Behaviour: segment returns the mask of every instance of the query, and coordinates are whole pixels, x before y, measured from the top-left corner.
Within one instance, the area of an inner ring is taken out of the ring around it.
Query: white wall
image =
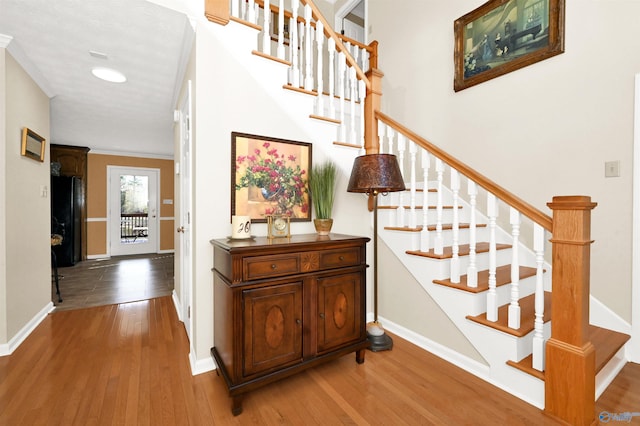
[[[5,293],[4,298],[0,297],[0,312],[6,313],[6,334],[0,344],[9,341],[50,304],[51,296],[50,215],[50,197],[41,197],[41,187],[47,188],[47,195],[50,180],[48,147],[44,163],[20,156],[21,131],[23,127],[28,127],[45,138],[48,146],[50,133],[49,110],[49,99],[9,53],[3,50],[6,112],[6,126],[2,141],[3,154],[0,181],[3,188],[0,206],[4,212],[5,220],[1,222],[0,233],[4,244],[1,251],[0,271],[5,281],[0,283]],[[9,252],[5,247],[12,247]]]
[[[566,53],[456,93],[453,89],[453,21],[482,4],[484,0],[419,1],[415,0],[369,0],[370,40],[379,40],[379,68],[384,72],[382,110],[394,118],[540,209],[552,213],[545,205],[556,195],[589,195],[598,205],[592,215],[592,294],[628,322],[631,318],[631,199],[634,75],[640,68],[639,48],[640,40],[633,32],[638,25],[640,1],[566,0]],[[604,178],[604,161],[620,160],[621,177]]]

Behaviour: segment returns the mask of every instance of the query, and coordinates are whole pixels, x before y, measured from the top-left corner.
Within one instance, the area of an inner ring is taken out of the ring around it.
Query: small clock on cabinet
[[[285,215],[267,215],[268,231],[268,238],[289,238],[291,234],[290,233],[290,217]]]

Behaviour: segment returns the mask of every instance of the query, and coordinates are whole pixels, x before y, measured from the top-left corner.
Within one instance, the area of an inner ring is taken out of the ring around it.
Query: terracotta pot
[[[318,235],[329,235],[333,223],[333,219],[314,219],[314,224]]]

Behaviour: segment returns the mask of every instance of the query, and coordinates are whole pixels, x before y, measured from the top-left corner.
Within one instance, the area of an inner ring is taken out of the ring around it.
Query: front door
[[[110,256],[154,253],[158,253],[158,191],[159,169],[132,168],[108,166],[109,188],[108,194],[109,212],[108,216],[110,249]]]

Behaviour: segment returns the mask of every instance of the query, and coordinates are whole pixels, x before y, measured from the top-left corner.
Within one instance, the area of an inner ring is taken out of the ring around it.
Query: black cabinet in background
[[[63,239],[61,245],[52,247],[56,255],[57,266],[71,266],[81,260],[82,238],[82,232],[81,207],[83,203],[82,197],[83,193],[82,186],[82,182],[78,177],[64,176],[51,176],[51,233],[63,235]]]

